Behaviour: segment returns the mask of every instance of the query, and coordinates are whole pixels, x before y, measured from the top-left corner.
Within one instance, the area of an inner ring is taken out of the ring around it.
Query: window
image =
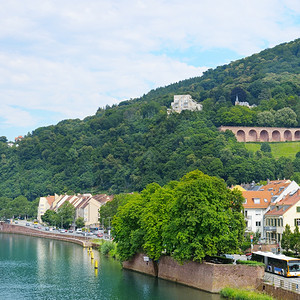
[[[260,204],[260,198],[254,198],[253,201],[254,199],[254,204]]]
[[[245,217],[247,217],[247,210],[244,211]]]
[[[256,211],[256,215],[261,215],[261,211]]]
[[[245,198],[243,204],[247,204],[247,198]]]
[[[295,226],[300,226],[300,219],[298,218],[299,219],[294,219],[294,222]]]
[[[257,221],[256,224],[257,227],[260,227],[261,226],[261,222],[259,221]]]
[[[269,201],[265,198],[264,201],[266,203]]]
[[[295,208],[297,209],[297,212],[300,212],[300,207]]]

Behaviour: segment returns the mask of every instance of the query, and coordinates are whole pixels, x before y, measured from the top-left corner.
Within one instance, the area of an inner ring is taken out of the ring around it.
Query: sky
[[[9,141],[20,135],[24,136],[39,127],[53,125],[64,119],[84,118],[95,114],[98,108],[141,96],[153,89],[196,76],[201,76],[204,71],[250,55],[284,42],[288,42],[300,37],[300,0],[173,0],[132,1],[128,0],[0,0],[0,136],[6,136]]]

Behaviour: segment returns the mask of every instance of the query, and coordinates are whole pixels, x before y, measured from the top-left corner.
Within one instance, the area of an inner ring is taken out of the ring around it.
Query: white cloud
[[[147,1],[63,0],[65,1],[51,0],[45,1],[31,0],[25,1],[13,0],[1,3],[0,16],[0,80],[1,102],[12,113],[24,113],[23,117],[18,118],[20,124],[31,124],[36,120],[36,126],[43,124],[37,111],[49,111],[52,115],[57,114],[57,118],[82,118],[95,112],[97,108],[126,99],[137,97],[156,87],[163,86],[176,81],[200,75],[209,65],[194,65],[187,59],[190,48],[197,49],[200,55],[216,48],[226,49],[236,52],[239,57],[248,55],[279,43],[292,40],[299,36],[300,1],[292,0],[213,1],[209,0],[163,1],[159,0]],[[15,122],[3,112],[0,116],[5,124]],[[169,52],[182,53],[182,57],[168,57]]]

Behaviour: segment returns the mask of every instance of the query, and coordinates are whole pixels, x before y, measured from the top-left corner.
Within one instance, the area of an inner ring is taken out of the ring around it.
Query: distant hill
[[[300,126],[300,39],[291,42],[283,44],[206,72],[200,77],[188,79],[151,91],[140,98],[124,101],[117,105],[98,110],[95,115],[83,119],[65,120],[56,125],[38,128],[28,135],[16,146],[8,147],[6,143],[0,141],[0,192],[2,196],[14,198],[19,195],[24,195],[31,200],[42,195],[78,192],[112,193],[129,192],[142,189],[151,182],[156,182],[162,185],[172,180],[177,180],[190,171],[198,168],[205,173],[223,178],[230,185],[236,183],[282,178],[300,178],[300,158],[274,158],[268,153],[260,150],[253,152],[247,150],[243,143],[238,143],[231,132],[220,133],[217,128],[221,125]],[[198,112],[185,111],[180,114],[172,114],[168,116],[166,112],[175,94],[189,94],[197,101],[202,103],[204,111]],[[240,101],[245,101],[258,106],[252,109],[233,105],[237,96]]]

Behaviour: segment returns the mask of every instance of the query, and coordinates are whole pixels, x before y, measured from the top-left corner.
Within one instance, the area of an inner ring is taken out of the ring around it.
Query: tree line
[[[0,137],[0,195],[14,199],[21,195],[32,201],[41,196],[57,194],[92,193],[123,193],[141,191],[150,183],[155,182],[162,186],[173,180],[177,180],[190,171],[198,169],[207,174],[224,179],[227,185],[268,179],[289,178],[300,181],[300,157],[274,159],[271,153],[263,148],[255,153],[248,151],[242,143],[238,143],[231,132],[218,132],[218,125],[258,126],[300,126],[300,110],[299,55],[300,39],[290,43],[281,45],[227,65],[206,72],[200,77],[186,80],[154,90],[139,98],[122,102],[111,107],[99,108],[95,115],[87,117],[83,120],[64,120],[55,125],[39,128],[26,135],[24,139],[9,148],[6,137]],[[203,111],[199,112],[184,111],[180,114],[166,114],[173,99],[174,94],[190,94],[196,100],[203,104]],[[246,107],[233,105],[237,95],[240,101],[247,101],[258,106],[251,109]]]

